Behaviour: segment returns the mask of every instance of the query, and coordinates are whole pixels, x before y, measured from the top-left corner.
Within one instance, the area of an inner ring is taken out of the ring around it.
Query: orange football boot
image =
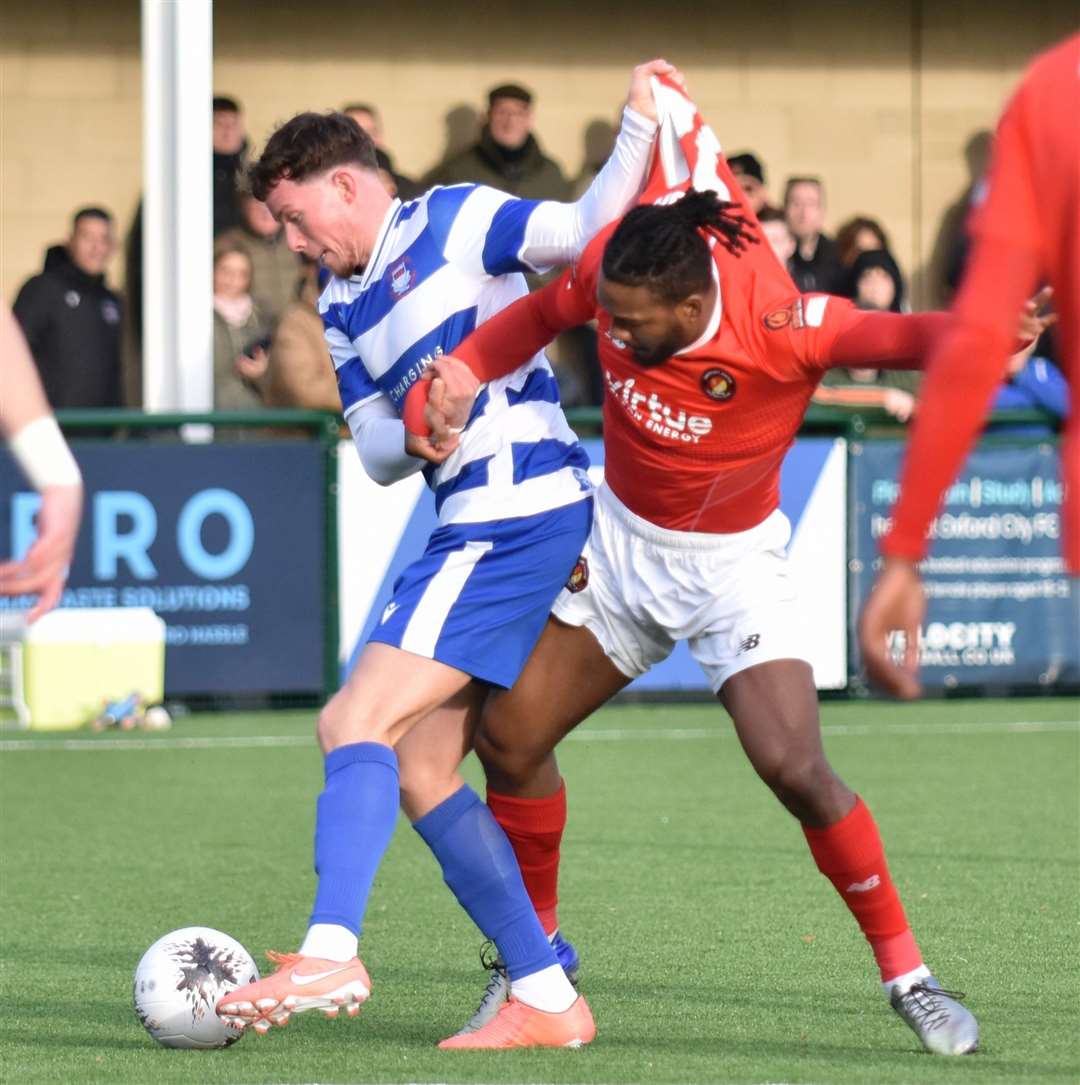
[[[371,992],[371,982],[365,967],[356,956],[346,963],[296,954],[285,954],[269,951],[265,957],[281,966],[273,974],[229,992],[217,1003],[216,1012],[225,1024],[241,1029],[251,1026],[260,1034],[268,1032],[271,1026],[284,1026],[292,1014],[314,1009],[322,1010],[325,1016],[335,1018],[343,1008],[349,1017],[354,1017]]]
[[[560,1013],[545,1012],[529,1006],[511,996],[490,1022],[471,1033],[460,1033],[444,1040],[438,1045],[440,1049],[500,1049],[530,1047],[559,1047],[578,1048],[591,1042],[596,1034],[594,1019],[584,997],[580,996],[567,1010]]]

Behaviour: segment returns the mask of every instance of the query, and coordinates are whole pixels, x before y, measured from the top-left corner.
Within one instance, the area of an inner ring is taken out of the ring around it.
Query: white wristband
[[[37,418],[24,426],[9,439],[9,449],[33,486],[40,491],[52,486],[81,486],[82,478],[78,466],[61,432],[54,416],[50,414]]]

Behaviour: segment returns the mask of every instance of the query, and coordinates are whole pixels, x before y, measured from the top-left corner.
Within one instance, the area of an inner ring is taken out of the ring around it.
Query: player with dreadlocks
[[[801,295],[761,237],[758,225],[708,130],[694,113],[694,127],[682,122],[680,139],[690,167],[681,183],[654,179],[639,206],[590,242],[574,270],[503,311],[433,367],[436,373],[464,363],[484,382],[507,370],[568,328],[596,318],[604,380],[605,472],[589,542],[517,684],[488,697],[475,747],[486,769],[489,804],[514,846],[527,887],[545,928],[556,929],[556,883],[566,798],[551,752],[563,736],[684,640],[727,711],[753,768],[800,824],[817,867],[834,885],[870,943],[886,996],[930,1052],[967,1054],[979,1043],[977,1021],[925,966],[889,872],[877,827],[866,805],[833,771],[823,751],[814,678],[796,629],[785,551],[791,526],[779,507],[779,470],[818,382],[828,366],[917,367],[948,319],[943,313],[908,315],[857,311],[848,301],[820,294]],[[515,1013],[496,972],[460,1046],[498,1047],[503,1017]],[[406,427],[420,433],[464,422],[425,413],[422,383],[405,406]]]

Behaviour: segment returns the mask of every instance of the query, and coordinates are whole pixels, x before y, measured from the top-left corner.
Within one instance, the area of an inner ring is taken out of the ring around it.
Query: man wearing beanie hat
[[[544,154],[532,132],[533,114],[531,93],[520,85],[509,83],[494,87],[488,94],[489,106],[479,142],[436,167],[426,179],[426,183],[447,185],[468,182],[482,183],[523,198],[564,200],[569,198],[569,186],[558,165]]]
[[[765,171],[759,158],[752,152],[744,151],[729,158],[729,166],[745,195],[749,204],[760,220],[763,211],[772,211],[779,210],[769,205],[766,183]]]

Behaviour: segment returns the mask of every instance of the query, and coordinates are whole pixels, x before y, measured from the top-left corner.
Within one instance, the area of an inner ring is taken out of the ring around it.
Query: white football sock
[[[576,1001],[578,994],[568,980],[562,966],[555,964],[522,978],[511,980],[511,995],[515,998],[529,1006],[545,1012],[558,1013],[566,1011]]]
[[[924,964],[920,964],[917,968],[882,983],[883,990],[887,998],[891,997],[893,987],[899,986],[902,993],[906,993],[913,985],[924,980],[932,975],[931,971]]]
[[[299,952],[304,955],[343,963],[358,955],[358,936],[342,925],[317,923],[310,926]]]

